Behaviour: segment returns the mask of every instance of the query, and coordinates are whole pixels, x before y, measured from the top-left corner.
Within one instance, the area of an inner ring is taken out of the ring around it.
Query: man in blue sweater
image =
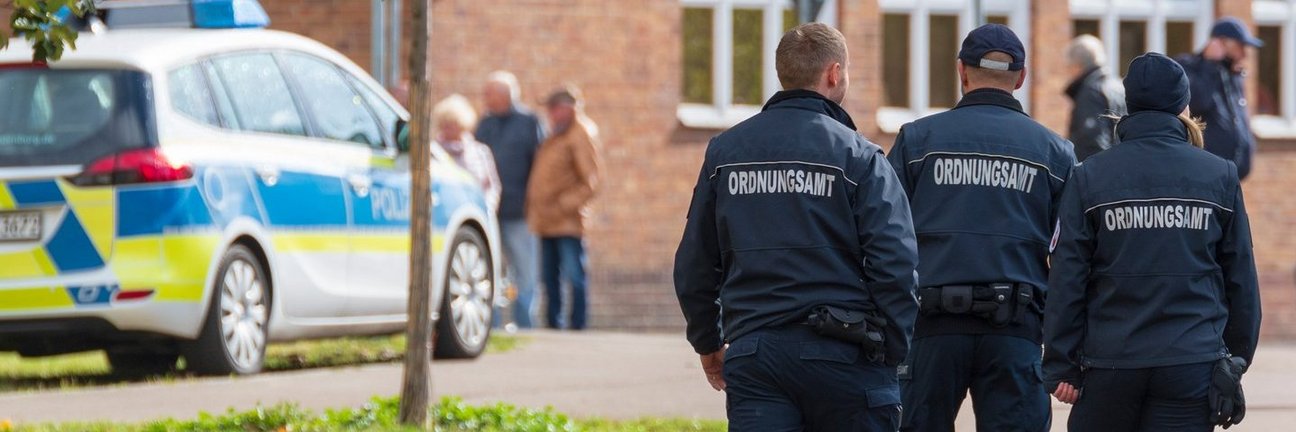
[[[502,186],[502,192],[498,210],[499,224],[510,276],[517,289],[514,319],[519,328],[532,328],[537,307],[535,297],[538,269],[538,242],[534,234],[529,231],[524,213],[528,178],[537,149],[545,137],[545,131],[537,116],[519,102],[520,92],[517,78],[510,72],[498,71],[489,75],[482,91],[487,114],[478,125],[475,138],[489,146],[494,154]]]

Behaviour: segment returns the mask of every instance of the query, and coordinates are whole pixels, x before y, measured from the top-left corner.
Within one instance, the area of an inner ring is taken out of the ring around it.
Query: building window
[[[1147,45],[1147,21],[1123,21],[1119,23],[1118,44],[1119,48],[1118,51],[1117,63],[1120,75],[1124,77],[1127,73],[1129,64],[1133,59],[1142,54],[1148,52]]]
[[[774,56],[779,40],[786,31],[801,23],[800,14],[812,15],[815,21],[836,25],[837,1],[827,0],[680,0],[683,6],[682,21],[682,66],[681,104],[677,112],[678,118],[685,126],[703,128],[726,128],[757,113],[763,102],[780,89],[774,65]]]
[[[981,2],[981,11],[976,10],[974,3],[963,0],[879,0],[882,15],[883,99],[878,114],[878,124],[884,132],[897,132],[900,126],[919,117],[952,108],[962,95],[956,69],[957,55],[963,37],[980,22],[1004,24],[1012,27],[1029,51],[1030,38],[1029,29],[1029,0],[989,0]]]
[[[1145,52],[1158,52],[1173,56],[1192,52],[1204,45],[1214,18],[1214,5],[1212,0],[1070,0],[1074,35],[1091,34],[1102,40],[1110,57],[1108,69],[1123,76],[1132,60]]]
[[[1253,51],[1257,58],[1257,69],[1251,72],[1256,75],[1254,104],[1257,115],[1251,120],[1254,133],[1263,138],[1296,138],[1296,55],[1291,51],[1296,42],[1296,0],[1255,0],[1252,9],[1257,37],[1264,41],[1264,46]]]
[[[883,106],[909,107],[909,80],[910,76],[908,59],[910,51],[909,28],[909,15],[895,14],[884,14],[882,21],[882,32],[884,37],[882,70],[883,74]]]
[[[1256,101],[1256,111],[1258,115],[1282,115],[1278,102],[1282,93],[1282,67],[1281,63],[1282,43],[1282,26],[1263,25],[1258,27],[1257,37],[1266,42],[1264,49],[1258,51],[1258,66],[1255,72],[1257,78]]]

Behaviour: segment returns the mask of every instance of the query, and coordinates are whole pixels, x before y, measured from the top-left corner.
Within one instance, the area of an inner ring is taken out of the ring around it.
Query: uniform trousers
[[[1043,388],[1041,369],[1042,348],[1039,344],[1021,337],[997,335],[970,334],[966,335],[937,335],[914,339],[908,359],[900,366],[900,382],[905,409],[901,431],[952,432],[957,415],[965,397],[970,391],[978,432],[1047,432],[1051,425],[1050,397]]]
[[[1080,397],[1073,408],[1068,421],[1068,429],[1073,432],[1151,432],[1155,431],[1206,432],[1215,429],[1209,420],[1210,411],[1208,396],[1214,361],[1174,366],[1139,369],[1089,369],[1083,374]]]
[[[898,430],[900,409],[896,368],[868,361],[861,346],[818,335],[808,326],[793,324],[777,328],[761,329],[740,337],[731,343],[725,355],[726,404],[730,431],[789,432],[798,431],[866,432]]]

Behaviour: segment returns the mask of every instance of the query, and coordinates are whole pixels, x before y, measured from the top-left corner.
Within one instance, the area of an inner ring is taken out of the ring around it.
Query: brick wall
[[[436,77],[433,87],[437,97],[458,91],[476,99],[485,74],[503,68],[517,73],[524,87],[524,100],[533,104],[558,85],[567,81],[581,86],[587,98],[587,113],[601,128],[606,175],[587,234],[591,279],[592,325],[597,327],[678,328],[682,323],[670,282],[673,257],[708,133],[681,130],[675,117],[680,85],[681,8],[673,1],[619,2],[596,0],[545,1],[473,0],[445,0],[435,3],[433,59]]]
[[[1068,74],[1065,50],[1058,48],[1067,46],[1071,39],[1071,22],[1068,0],[1031,0],[1031,51],[1028,56],[1029,67],[1028,72],[1031,83],[1031,114],[1034,119],[1065,136],[1070,114],[1071,101],[1064,94],[1065,87],[1073,80]]]
[[[1296,182],[1296,142],[1261,142],[1259,155],[1255,162],[1252,172],[1243,185],[1247,208],[1250,219],[1257,264],[1261,283],[1261,292],[1264,315],[1263,334],[1288,338],[1296,338],[1296,199],[1292,199],[1292,189]]]
[[[882,71],[880,67],[882,56],[881,14],[876,0],[842,0],[839,5],[839,28],[846,38],[851,59],[849,69],[851,85],[843,106],[852,116],[860,132],[877,142],[880,134],[877,126],[876,115],[878,103],[882,98]],[[889,147],[891,139],[879,143]]]
[[[561,82],[581,84],[588,98],[588,113],[602,128],[608,179],[594,206],[595,212],[589,235],[593,325],[597,327],[635,329],[678,329],[683,325],[670,283],[671,262],[706,141],[718,131],[682,129],[675,117],[680,81],[680,6],[675,0],[632,2],[605,0],[436,0],[433,14],[435,39],[432,45],[435,97],[457,91],[477,100],[484,75],[495,69],[513,70],[522,81],[524,100],[532,104]],[[1296,182],[1296,143],[1265,142],[1251,177],[1244,186],[1251,215],[1266,311],[1265,334],[1296,338],[1296,204],[1289,191]],[[894,137],[878,132],[875,117],[881,90],[879,15],[877,0],[839,0],[840,26],[850,45],[852,86],[845,105],[865,135],[887,148]],[[1058,131],[1064,128],[1071,105],[1061,91],[1071,78],[1065,76],[1061,47],[1069,41],[1068,0],[1032,0],[1032,116]],[[369,1],[357,0],[265,0],[275,27],[308,35],[340,49],[362,66],[369,67]],[[1221,13],[1249,18],[1249,1],[1217,1]]]

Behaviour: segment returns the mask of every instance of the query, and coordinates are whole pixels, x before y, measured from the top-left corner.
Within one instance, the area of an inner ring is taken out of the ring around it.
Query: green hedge
[[[238,432],[391,431],[418,431],[397,424],[399,398],[373,398],[363,408],[328,410],[321,415],[290,404],[282,404],[241,412],[232,409],[223,415],[200,414],[196,420],[180,420],[170,419],[138,424],[96,423],[75,423],[32,425],[15,425],[11,432],[84,431],[89,432]],[[627,422],[600,420],[575,421],[551,409],[535,410],[502,403],[485,406],[468,405],[458,398],[443,398],[431,411],[438,431],[453,432],[479,431],[484,432],[626,432],[725,431],[724,422],[669,419],[645,419]],[[0,423],[0,432],[10,432],[4,423]]]

